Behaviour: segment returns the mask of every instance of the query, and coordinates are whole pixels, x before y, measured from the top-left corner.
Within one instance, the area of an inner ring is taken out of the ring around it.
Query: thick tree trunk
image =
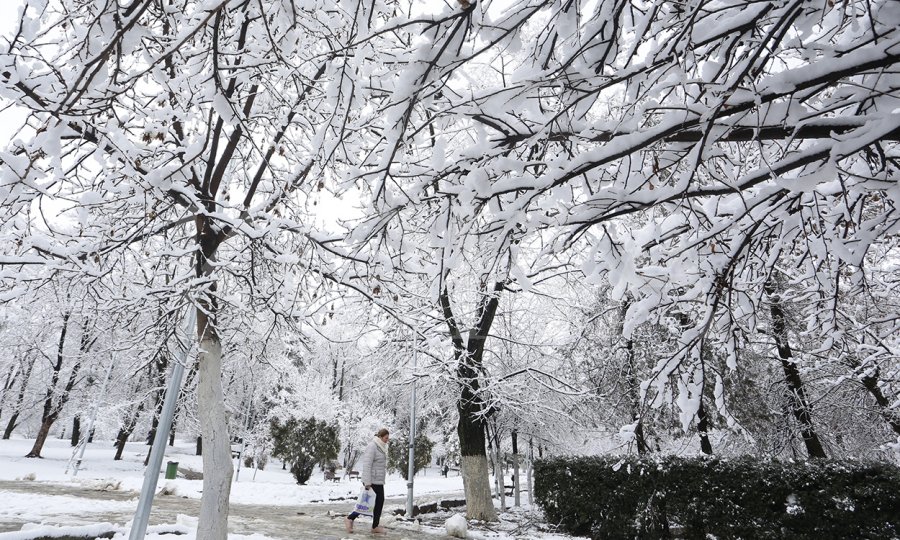
[[[53,415],[44,418],[39,429],[32,450],[24,457],[29,458],[42,458],[40,454],[48,436],[50,430],[53,424],[57,419],[55,415]]]
[[[467,508],[467,518],[489,521],[496,521],[496,514],[491,496],[490,479],[486,449],[485,428],[484,424],[470,408],[470,403],[468,407],[462,403],[458,403],[459,419],[457,430],[460,443],[461,465]]]
[[[492,502],[488,465],[486,452],[485,419],[490,414],[480,394],[479,370],[481,365],[485,342],[499,302],[499,293],[502,289],[502,284],[496,283],[492,292],[483,292],[479,308],[479,316],[475,328],[469,331],[467,340],[463,340],[461,332],[453,314],[447,289],[441,291],[440,300],[445,320],[448,326],[457,362],[457,380],[460,386],[460,395],[457,402],[459,417],[457,429],[460,443],[461,465],[467,509],[467,518],[485,521],[497,521],[497,514]]]
[[[791,411],[800,428],[801,435],[809,458],[827,458],[826,454],[813,424],[811,407],[806,396],[802,379],[797,364],[794,360],[788,338],[786,320],[780,296],[777,292],[775,285],[770,281],[765,284],[766,293],[770,296],[770,312],[772,319],[772,336],[775,341],[784,375],[787,388]]]
[[[227,529],[230,491],[233,468],[230,451],[229,437],[222,385],[222,350],[219,338],[214,328],[207,321],[206,315],[198,309],[198,332],[200,339],[198,397],[198,415],[205,447],[203,455],[203,496],[201,500],[197,537],[204,540],[227,540]]]

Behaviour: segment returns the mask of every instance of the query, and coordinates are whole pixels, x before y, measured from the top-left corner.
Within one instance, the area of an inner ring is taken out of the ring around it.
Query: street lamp
[[[171,429],[175,408],[180,390],[186,361],[191,347],[191,338],[196,322],[196,308],[189,304],[187,319],[185,325],[185,340],[182,344],[179,339],[180,354],[173,367],[172,372],[166,391],[163,408],[160,414],[159,422],[145,471],[143,486],[128,540],[141,540],[145,537],[152,503],[160,472],[165,449],[166,440]]]
[[[413,373],[410,403],[410,427],[409,431],[408,464],[407,498],[406,511],[406,516],[411,519],[413,516],[413,493],[415,465],[414,466],[415,452],[415,447],[416,425],[415,420],[416,398],[416,378],[417,356],[417,350],[414,344],[413,355]]]

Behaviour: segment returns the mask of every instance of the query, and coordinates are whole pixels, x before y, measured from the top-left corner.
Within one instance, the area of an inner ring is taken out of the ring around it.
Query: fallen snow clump
[[[458,538],[467,538],[467,520],[460,514],[455,514],[446,521],[445,524],[447,535]]]

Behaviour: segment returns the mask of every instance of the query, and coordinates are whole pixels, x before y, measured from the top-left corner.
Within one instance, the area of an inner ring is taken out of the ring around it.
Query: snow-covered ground
[[[73,449],[66,440],[49,439],[42,450],[43,459],[28,459],[23,457],[34,443],[31,439],[0,440],[0,481],[45,482],[59,485],[139,492],[143,482],[144,469],[143,463],[148,447],[139,443],[128,443],[122,461],[113,461],[115,450],[109,440],[89,445],[76,475],[71,464]],[[21,533],[0,533],[0,540],[34,537],[35,530],[47,529],[57,536],[67,531],[58,526],[50,527],[42,523],[49,516],[55,516],[55,523],[60,523],[60,516],[79,516],[73,523],[81,524],[68,533],[90,536],[93,531],[109,531],[110,526],[84,525],[84,516],[108,513],[130,513],[135,509],[138,494],[131,500],[96,500],[48,494],[11,492],[0,489],[0,523],[26,522]],[[354,497],[358,493],[360,482],[344,479],[339,482],[325,481],[321,472],[315,472],[306,486],[298,486],[288,471],[282,470],[280,462],[271,460],[265,470],[242,469],[232,486],[231,499],[232,503],[277,506],[293,506]],[[435,467],[417,475],[415,479],[415,495],[433,494],[435,500],[444,498],[461,498],[462,478],[454,473],[444,479]],[[469,530],[469,538],[486,538],[502,540],[516,538],[562,539],[566,536],[523,530],[513,523],[514,534],[506,534],[494,524],[487,533],[474,528]],[[175,446],[167,448],[164,462],[177,461],[182,469],[202,470],[201,457],[194,455],[193,444],[179,441]],[[173,538],[163,532],[180,532],[178,538],[189,540],[194,538],[195,520],[188,516],[179,516],[178,522],[162,527],[151,527],[147,538]],[[182,479],[166,480],[161,475],[157,489],[174,490],[179,496],[200,499],[202,481]],[[385,488],[386,496],[406,496],[406,482],[400,476],[390,476]],[[247,535],[231,535],[231,538],[252,538],[256,540],[268,538],[260,534]],[[118,524],[123,532],[121,537],[127,537],[127,524]],[[507,515],[515,521],[517,511]],[[442,529],[435,528],[434,533],[443,533]],[[525,520],[533,521],[533,514]]]

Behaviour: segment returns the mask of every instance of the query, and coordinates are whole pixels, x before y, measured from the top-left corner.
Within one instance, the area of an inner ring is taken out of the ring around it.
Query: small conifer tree
[[[389,447],[389,460],[388,467],[393,471],[399,471],[403,478],[408,480],[409,447],[408,436],[393,439]],[[418,433],[415,439],[415,450],[414,465],[416,473],[426,467],[431,461],[431,455],[434,444],[429,438],[422,433]]]
[[[279,419],[272,419],[270,426],[270,431],[273,443],[272,455],[281,459],[287,463],[298,484],[304,485],[309,479],[316,464],[322,463],[328,460],[336,459],[340,448],[337,426],[311,417],[302,419],[290,418],[282,423]]]

